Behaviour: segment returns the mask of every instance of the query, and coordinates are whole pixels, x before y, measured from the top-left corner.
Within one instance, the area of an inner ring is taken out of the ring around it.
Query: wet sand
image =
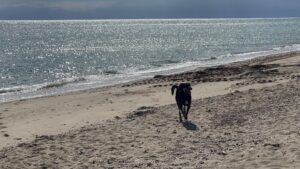
[[[271,56],[209,68],[201,68],[197,70],[176,75],[162,76],[158,75],[153,78],[114,86],[71,93],[59,96],[55,96],[4,103],[0,105],[0,164],[1,168],[300,168],[300,162],[300,61],[300,53],[290,53],[282,55]],[[193,87],[192,95],[193,99],[189,122],[178,123],[178,112],[174,98],[170,92],[171,85],[181,82],[191,82]]]

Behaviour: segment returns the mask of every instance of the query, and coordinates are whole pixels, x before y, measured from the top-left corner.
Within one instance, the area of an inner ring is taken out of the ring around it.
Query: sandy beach
[[[285,54],[263,57],[241,62],[207,68],[202,68],[192,71],[174,75],[158,75],[153,78],[112,86],[54,96],[15,101],[0,104],[0,168],[91,168],[239,168],[300,168],[300,53],[293,52]],[[189,121],[182,123],[178,123],[178,112],[175,102],[170,90],[171,86],[181,82],[190,82],[193,88],[192,93],[193,98]]]

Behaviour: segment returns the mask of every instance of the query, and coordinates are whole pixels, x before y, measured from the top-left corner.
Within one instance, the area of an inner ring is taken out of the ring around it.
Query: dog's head
[[[182,83],[181,86],[182,84],[182,88],[183,92],[189,95],[191,95],[191,92],[192,88],[190,83]]]

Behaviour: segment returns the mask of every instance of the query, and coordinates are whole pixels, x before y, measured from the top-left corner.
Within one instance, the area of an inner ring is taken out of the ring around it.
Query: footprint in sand
[[[5,133],[6,131],[1,130],[6,128],[8,127],[4,126],[4,124],[0,122],[0,130],[3,134],[4,132],[3,136],[5,137],[9,137],[10,136],[6,133]],[[3,119],[2,117],[1,119]]]
[[[4,124],[0,121],[0,130],[7,128],[8,127],[4,126]],[[5,119],[4,118],[0,116],[0,120],[1,120]],[[8,111],[8,109],[3,110],[6,111]],[[0,115],[2,114],[1,112]]]

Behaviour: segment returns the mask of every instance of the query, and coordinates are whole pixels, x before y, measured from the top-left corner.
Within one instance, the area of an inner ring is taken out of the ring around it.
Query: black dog
[[[192,100],[191,93],[192,88],[190,83],[180,83],[179,86],[175,85],[173,85],[171,89],[172,95],[174,94],[174,90],[177,89],[176,94],[176,101],[179,111],[179,119],[181,123],[182,121],[182,117],[181,115],[182,113],[186,121],[188,119],[188,115],[191,103],[191,98]]]

